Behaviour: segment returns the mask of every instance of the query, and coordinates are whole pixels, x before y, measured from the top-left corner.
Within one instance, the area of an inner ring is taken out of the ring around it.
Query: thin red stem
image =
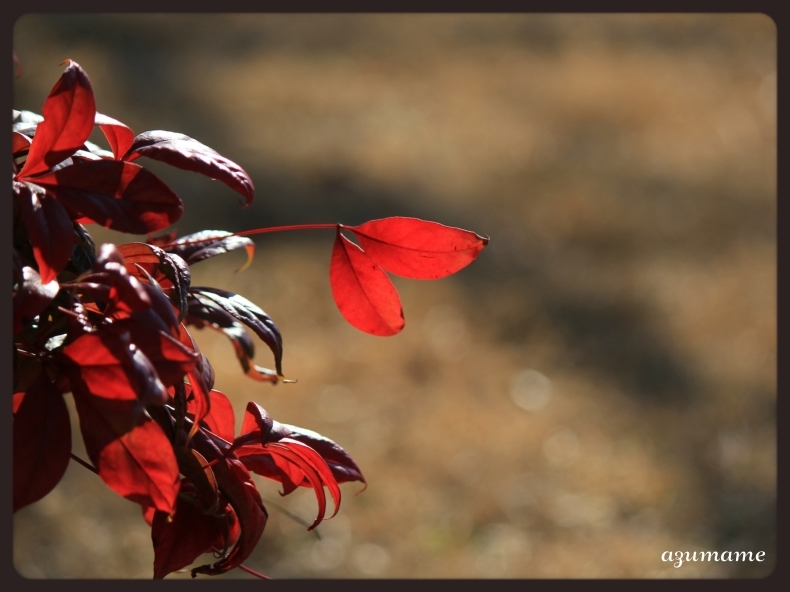
[[[243,231],[235,232],[225,237],[216,237],[183,242],[178,243],[174,241],[164,245],[165,247],[197,244],[219,240],[233,236],[237,236],[241,237],[274,232],[280,232],[296,230],[332,229],[344,226],[336,223],[323,224],[316,224],[294,225],[261,228]]]

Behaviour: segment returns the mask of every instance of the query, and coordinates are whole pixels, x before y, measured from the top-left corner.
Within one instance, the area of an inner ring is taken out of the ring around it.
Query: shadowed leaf
[[[141,156],[152,158],[182,169],[197,172],[222,182],[244,197],[248,206],[254,197],[254,186],[248,174],[237,164],[196,140],[183,134],[159,130],[140,133],[134,140],[123,159],[130,162]]]

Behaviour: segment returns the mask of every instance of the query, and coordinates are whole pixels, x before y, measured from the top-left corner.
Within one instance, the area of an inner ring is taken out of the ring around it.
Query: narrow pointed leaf
[[[86,74],[76,62],[70,61],[68,65],[58,81],[51,91],[42,109],[43,121],[39,124],[25,164],[19,174],[20,178],[44,172],[70,156],[83,145],[93,130],[95,111],[95,102],[90,82]]]
[[[208,414],[202,419],[213,433],[230,442],[233,441],[235,433],[235,417],[232,405],[227,397],[220,391],[213,389],[210,392],[210,398],[211,404]],[[194,415],[197,406],[194,400],[188,402],[187,410]]]
[[[245,269],[251,264],[254,256],[255,248],[254,242],[246,237],[233,236],[228,231],[212,230],[206,230],[187,235],[163,247],[167,252],[179,255],[190,265],[209,258],[237,249],[244,248],[247,254],[247,261],[238,271]]]
[[[281,424],[291,432],[288,437],[307,445],[318,453],[324,460],[329,467],[336,481],[340,483],[354,481],[366,482],[359,467],[345,450],[330,439],[314,431],[288,424]]]
[[[233,317],[249,327],[263,340],[275,356],[275,367],[278,375],[282,377],[282,340],[279,330],[269,316],[261,309],[253,303],[240,295],[216,288],[202,287],[191,287],[191,294],[207,305],[213,304],[217,305]]]
[[[373,262],[390,273],[412,279],[438,279],[454,273],[470,264],[488,243],[488,238],[482,237],[473,232],[436,223],[408,217],[392,217],[371,221],[355,227],[345,227],[356,235],[361,246]]]
[[[36,178],[36,183],[45,187],[80,223],[96,223],[115,230],[137,234],[143,234],[160,230],[170,225],[180,218],[183,212],[183,206],[179,197],[153,173],[134,164],[120,161],[99,160],[80,162]]]
[[[244,197],[248,206],[254,197],[254,186],[248,174],[237,164],[196,140],[185,135],[168,131],[156,130],[142,133],[136,137],[123,159],[130,162],[141,156],[152,158],[182,169],[197,172],[222,182]]]
[[[343,317],[353,326],[365,332],[379,336],[394,335],[402,330],[405,323],[399,296],[393,284],[384,272],[357,246],[344,237],[338,231],[333,250],[330,267],[330,281],[333,297]]]
[[[13,432],[13,477],[14,495],[13,508],[14,512],[43,498],[56,486],[64,474],[69,463],[71,448],[71,427],[67,408],[62,396],[50,381],[43,370],[37,379],[28,389],[14,413]]]

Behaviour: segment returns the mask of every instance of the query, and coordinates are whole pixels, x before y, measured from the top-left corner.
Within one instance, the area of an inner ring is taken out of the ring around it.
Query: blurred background
[[[271,386],[243,377],[229,342],[214,332],[194,332],[217,373],[216,387],[231,397],[239,419],[248,400],[259,402],[278,420],[316,430],[341,444],[361,466],[370,487],[345,483],[340,514],[319,527],[320,540],[281,510],[312,522],[316,509],[314,493],[304,488],[282,499],[275,481],[257,480],[271,518],[248,566],[276,578],[564,578],[761,577],[774,570],[776,555],[776,26],[765,15],[288,15],[282,14],[28,15],[16,22],[13,46],[25,73],[15,81],[15,108],[39,112],[67,57],[78,62],[92,79],[98,110],[141,132],[161,128],[194,137],[245,167],[257,186],[255,202],[246,210],[232,191],[201,176],[141,160],[175,189],[185,202],[185,215],[175,226],[181,235],[206,228],[234,231],[283,224],[340,222],[351,225],[390,215],[413,216],[488,234],[492,241],[470,268],[435,282],[394,279],[404,305],[406,329],[394,338],[375,338],[351,328],[335,308],[327,279],[333,232],[324,230],[259,236],[253,266],[236,274],[245,257],[237,252],[193,266],[193,282],[241,293],[267,311],[283,332],[285,374],[299,383]],[[151,578],[154,551],[138,506],[115,495],[94,475],[73,462],[59,486],[48,497],[14,515],[14,560],[19,573],[30,578]],[[677,569],[660,559],[664,551],[765,551],[764,563],[688,563]],[[90,227],[97,242],[141,239]],[[257,363],[272,367],[271,353],[258,341]],[[75,453],[84,453],[74,415]],[[223,578],[252,577],[238,570]]]

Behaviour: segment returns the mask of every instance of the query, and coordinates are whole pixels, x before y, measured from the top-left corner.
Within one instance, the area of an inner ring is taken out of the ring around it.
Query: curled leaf
[[[252,263],[255,250],[255,244],[250,238],[235,236],[226,231],[214,230],[205,230],[185,236],[162,247],[165,251],[179,255],[190,265],[209,258],[237,249],[244,248],[247,254],[247,261],[238,271],[245,269]]]

